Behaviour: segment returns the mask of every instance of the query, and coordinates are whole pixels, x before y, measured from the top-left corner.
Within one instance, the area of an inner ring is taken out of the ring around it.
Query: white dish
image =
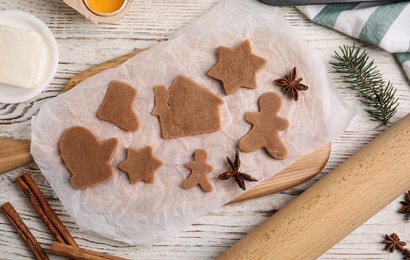
[[[89,4],[88,1],[89,0],[83,0],[84,3],[89,10],[93,13],[100,16],[113,16],[121,12],[125,7],[128,3],[128,0],[124,0],[124,1],[120,8],[117,10],[113,12],[107,13],[102,12],[98,12],[92,9]]]
[[[0,103],[18,103],[26,101],[33,98],[42,92],[47,87],[54,77],[58,64],[58,50],[56,41],[50,29],[40,20],[36,17],[26,12],[15,10],[0,11],[0,24],[3,25],[34,31],[40,35],[43,41],[43,45],[41,48],[39,55],[38,71],[35,81],[35,87],[29,89],[11,86],[0,83]]]

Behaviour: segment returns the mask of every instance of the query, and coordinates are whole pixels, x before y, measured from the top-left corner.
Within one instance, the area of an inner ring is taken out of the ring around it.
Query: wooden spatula
[[[0,139],[0,174],[10,171],[16,168],[24,165],[32,161],[33,161],[30,151],[30,140]]]

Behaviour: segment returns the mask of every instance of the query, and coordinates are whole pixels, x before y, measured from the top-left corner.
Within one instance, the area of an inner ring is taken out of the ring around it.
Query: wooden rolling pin
[[[282,260],[293,259],[315,259],[321,255],[392,201],[404,193],[410,186],[410,113],[358,152],[284,207],[221,255],[218,259],[277,259]]]

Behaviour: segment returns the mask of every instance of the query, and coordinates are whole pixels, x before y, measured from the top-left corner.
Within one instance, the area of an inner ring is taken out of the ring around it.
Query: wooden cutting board
[[[263,196],[284,190],[302,183],[310,179],[319,173],[327,163],[330,153],[330,144],[329,144],[299,159],[279,173],[256,186],[230,202],[233,203]],[[30,151],[30,140],[20,140],[0,138],[0,174],[7,172],[33,161]],[[63,88],[64,92],[68,91],[73,88],[82,81],[106,69],[112,68],[117,66],[144,50],[136,50],[130,53],[113,59],[97,65],[86,70],[73,77]]]

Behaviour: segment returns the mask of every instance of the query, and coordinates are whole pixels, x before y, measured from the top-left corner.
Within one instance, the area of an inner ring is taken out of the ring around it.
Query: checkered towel
[[[410,1],[407,1],[377,6],[366,7],[361,4],[353,3],[339,4],[317,5],[298,7],[308,18],[317,23],[335,29],[353,37],[378,46],[391,53],[394,53],[398,60],[402,65],[409,79],[410,79]]]

